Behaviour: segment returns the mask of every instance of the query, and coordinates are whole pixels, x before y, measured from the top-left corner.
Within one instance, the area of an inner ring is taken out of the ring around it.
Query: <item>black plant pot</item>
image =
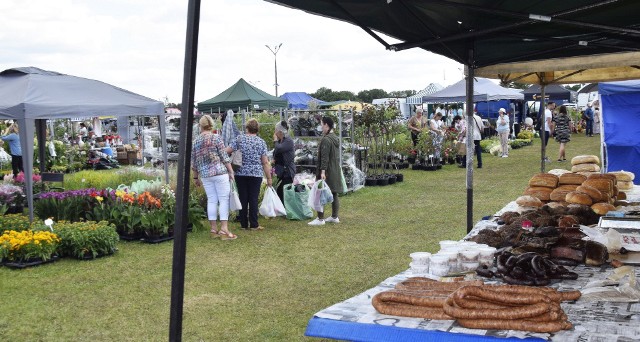
[[[377,185],[380,186],[384,186],[389,185],[389,179],[385,176],[383,176],[377,179]]]
[[[454,157],[448,157],[448,164],[452,165],[456,163],[456,161]]]
[[[411,157],[411,156],[407,158],[408,163],[410,164],[414,164],[416,161],[416,157]]]
[[[373,163],[368,163],[368,167],[370,168],[374,168],[377,166]]]
[[[397,173],[399,174],[395,174],[396,178],[396,182],[403,182],[403,174]]]
[[[423,169],[421,164],[413,164],[411,168],[413,169],[411,170],[421,170]]]
[[[22,214],[24,211],[24,207],[22,206],[9,206],[6,211],[5,214]]]
[[[377,179],[375,178],[369,177],[365,179],[365,186],[376,186],[377,184]]]
[[[396,175],[390,175],[388,178],[388,184],[390,185],[395,184],[397,180],[395,176]]]
[[[423,170],[428,171],[435,171],[437,169],[435,165],[427,165],[425,166],[424,166]]]
[[[442,164],[436,164],[436,169],[439,169],[437,170],[442,169]]]

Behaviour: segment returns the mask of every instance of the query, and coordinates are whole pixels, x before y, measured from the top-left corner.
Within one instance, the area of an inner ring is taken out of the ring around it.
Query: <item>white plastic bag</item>
[[[230,201],[229,206],[229,211],[237,211],[242,209],[242,206],[240,201],[237,187],[235,181],[231,181],[231,188],[229,200]]]
[[[325,204],[333,202],[333,196],[328,186],[324,180],[319,180],[314,183],[310,191],[308,199],[308,205],[314,210],[318,212],[324,212],[324,206]]]
[[[284,206],[277,194],[276,190],[272,187],[267,187],[265,190],[264,197],[259,209],[259,213],[266,217],[286,216],[286,211]]]

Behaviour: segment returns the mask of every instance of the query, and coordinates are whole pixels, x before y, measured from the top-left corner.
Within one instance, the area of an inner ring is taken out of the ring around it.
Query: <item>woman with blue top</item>
[[[0,137],[4,141],[8,142],[10,151],[9,151],[12,158],[12,170],[15,178],[19,172],[23,171],[22,151],[20,142],[18,124],[14,122],[4,131]]]
[[[242,229],[262,230],[265,228],[258,224],[258,197],[260,192],[260,188],[263,180],[263,175],[267,180],[267,185],[272,187],[271,166],[267,157],[267,147],[265,141],[261,138],[257,136],[259,129],[259,123],[254,119],[249,119],[246,124],[246,134],[240,135],[226,148],[226,152],[230,154],[234,151],[240,150],[242,154],[242,165],[236,172],[235,178],[238,189],[238,193],[242,208],[239,212],[239,217]]]
[[[508,158],[509,142],[509,137],[510,131],[509,118],[504,108],[499,108],[499,116],[496,122],[496,130],[499,136],[502,150],[502,158]]]

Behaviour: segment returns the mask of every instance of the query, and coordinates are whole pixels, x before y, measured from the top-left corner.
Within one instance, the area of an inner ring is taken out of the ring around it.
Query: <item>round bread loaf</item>
[[[566,198],[566,202],[574,204],[578,204],[592,206],[593,202],[590,196],[584,193],[576,191],[571,192],[567,193]]]
[[[562,185],[573,184],[577,185],[581,185],[587,178],[586,176],[580,174],[574,173],[565,173],[559,176],[559,184]]]
[[[594,203],[596,202],[600,202],[607,201],[607,198],[597,189],[591,186],[582,184],[584,185],[582,185],[577,187],[576,191],[587,194],[591,198]]]
[[[594,155],[581,155],[573,157],[571,161],[572,165],[586,164],[589,163],[600,164],[600,161],[598,157]]]
[[[597,164],[593,163],[584,163],[586,164],[581,164],[573,165],[571,169],[572,172],[599,172],[601,167]]]
[[[566,195],[570,192],[577,190],[575,189],[570,189],[556,188],[551,192],[550,196],[550,200],[553,201],[565,201],[566,197]]]
[[[611,174],[615,175],[619,182],[620,181],[632,181],[636,178],[635,177],[634,173],[622,170],[621,171],[617,171],[609,172],[609,174]]]
[[[602,192],[606,192],[610,194],[613,192],[613,185],[611,180],[609,179],[599,178],[597,179],[588,179],[581,185],[588,185],[593,187],[601,191]]]
[[[592,210],[596,213],[600,215],[606,215],[608,211],[612,211],[616,209],[612,204],[606,203],[596,203],[591,206]]]
[[[550,199],[550,195],[553,190],[553,189],[546,187],[528,187],[525,191],[523,195],[527,195],[535,197],[544,202],[549,201]]]
[[[576,172],[579,174],[583,175],[587,177],[593,174],[597,174],[600,172],[596,172],[590,171],[592,172]]]
[[[618,201],[622,200],[626,200],[627,198],[626,193],[622,191],[621,190],[618,194],[617,199]]]
[[[588,176],[587,179],[609,179],[611,180],[613,185],[614,185],[617,183],[617,179],[615,175],[608,173],[600,174],[602,173],[596,173],[598,174],[593,174]]]
[[[528,195],[524,195],[522,196],[521,196],[516,199],[516,203],[520,206],[527,207],[539,207],[543,206],[543,203],[539,198]]]
[[[619,190],[629,190],[633,189],[633,187],[634,183],[631,181],[618,181],[618,183],[617,185]]]
[[[552,174],[546,173],[540,173],[535,175],[530,179],[529,184],[530,187],[539,187],[556,188],[558,184],[558,176]]]
[[[564,169],[552,169],[547,172],[547,173],[556,175],[557,176],[561,176],[563,174],[567,173],[571,173],[571,171]]]

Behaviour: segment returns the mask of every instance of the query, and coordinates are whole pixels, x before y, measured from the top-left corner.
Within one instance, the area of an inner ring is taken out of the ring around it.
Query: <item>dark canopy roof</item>
[[[580,89],[578,91],[579,94],[583,93],[598,92],[599,88],[599,83],[591,83],[584,86]]]
[[[239,81],[215,97],[205,101],[198,103],[198,111],[202,113],[213,111],[225,111],[229,109],[236,110],[248,107],[254,108],[254,104],[258,106],[257,109],[274,109],[287,107],[287,101],[269,94],[253,86],[241,78]]]
[[[567,89],[561,85],[553,84],[545,86],[545,98],[548,98],[550,100],[564,100],[572,102],[575,102],[577,98],[577,92]],[[540,85],[535,84],[527,88],[523,93],[526,101],[530,101],[539,100],[538,96],[540,95],[541,91]]]
[[[640,43],[640,15],[640,1],[575,0],[569,1],[543,0],[525,1],[465,0],[389,0],[307,0],[303,1],[287,0],[266,0],[268,1],[355,24],[362,28],[390,50],[396,51],[417,47],[439,54],[476,69],[474,75],[505,80],[518,80],[523,83],[581,83],[602,80],[618,80],[640,78],[640,71],[638,66]],[[390,45],[373,31],[382,32],[403,42]],[[468,55],[473,47],[473,56]]]

